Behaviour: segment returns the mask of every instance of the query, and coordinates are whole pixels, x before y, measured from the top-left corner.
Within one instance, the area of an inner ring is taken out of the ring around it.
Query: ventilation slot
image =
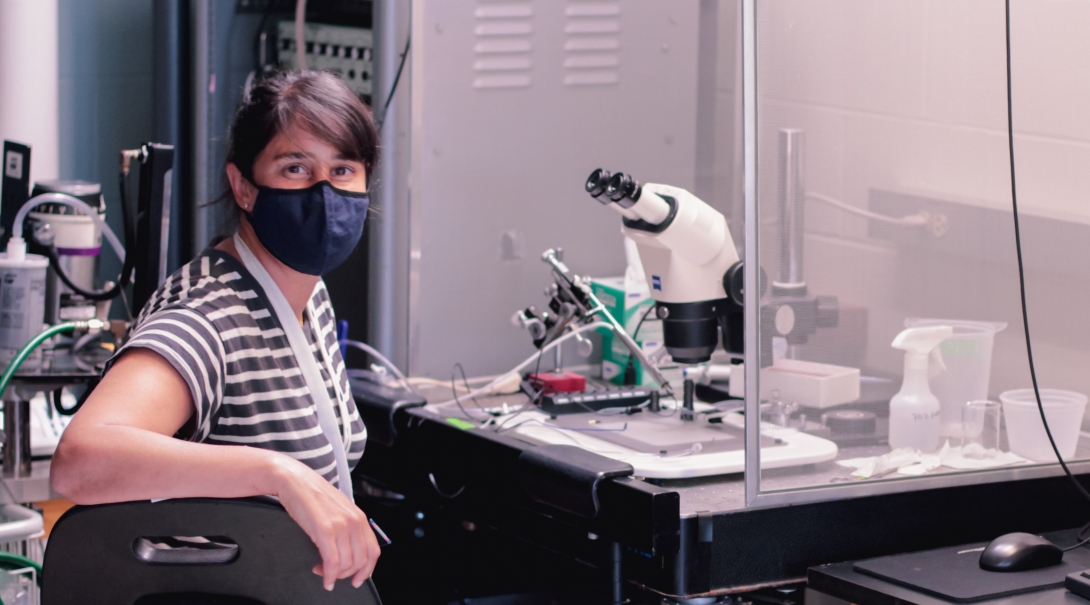
[[[511,88],[523,88],[531,85],[533,13],[531,4],[529,0],[521,2],[478,2],[475,11],[476,22],[475,33],[474,87],[480,89]]]
[[[564,84],[570,86],[592,86],[615,85],[619,83],[621,15],[620,2],[569,2],[565,9],[565,37]]]

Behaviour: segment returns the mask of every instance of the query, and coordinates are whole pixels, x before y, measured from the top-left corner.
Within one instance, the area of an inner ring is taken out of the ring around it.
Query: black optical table
[[[519,458],[537,447],[509,433],[460,428],[426,409],[398,406],[375,408],[357,398],[370,435],[367,450],[354,474],[361,483],[359,502],[369,512],[376,506],[365,494],[389,490],[420,516],[439,509],[469,526],[484,526],[542,548],[553,555],[599,567],[601,574],[619,576],[630,587],[665,596],[689,597],[728,594],[804,580],[810,567],[832,562],[855,560],[984,540],[1011,531],[1043,532],[1084,524],[1085,508],[1062,477],[954,487],[770,508],[746,509],[742,474],[685,480],[653,481],[631,476],[603,477],[595,487],[596,509],[548,499],[548,488],[530,495]],[[577,500],[593,500],[589,487]]]

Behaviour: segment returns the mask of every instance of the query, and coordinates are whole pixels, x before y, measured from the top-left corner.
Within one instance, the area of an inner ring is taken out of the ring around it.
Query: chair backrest
[[[346,580],[339,580],[331,593],[324,590],[321,579],[310,571],[321,560],[317,547],[280,505],[268,497],[239,499],[185,499],[73,507],[57,522],[49,538],[42,575],[42,605],[187,605],[191,604],[246,605],[306,604],[325,605],[382,605],[370,580],[357,590]],[[161,548],[178,537],[209,537],[211,542],[182,540],[186,548]]]

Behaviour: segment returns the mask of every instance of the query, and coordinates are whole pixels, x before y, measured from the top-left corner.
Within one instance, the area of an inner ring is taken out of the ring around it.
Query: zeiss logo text
[[[652,286],[653,290],[662,291],[661,277],[652,275]]]

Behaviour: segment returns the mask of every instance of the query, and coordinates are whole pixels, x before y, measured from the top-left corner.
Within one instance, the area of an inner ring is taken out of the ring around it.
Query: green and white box
[[[618,322],[622,324],[629,335],[633,335],[641,319],[655,301],[650,296],[645,282],[628,282],[622,277],[595,278],[591,282],[591,290]],[[604,378],[616,384],[623,384],[625,370],[629,360],[630,352],[621,339],[615,337],[613,331],[603,328],[599,330],[602,335],[602,374]],[[662,346],[662,323],[651,314],[640,328],[636,341],[647,354]],[[643,384],[645,372],[640,363],[634,361],[635,384]]]

